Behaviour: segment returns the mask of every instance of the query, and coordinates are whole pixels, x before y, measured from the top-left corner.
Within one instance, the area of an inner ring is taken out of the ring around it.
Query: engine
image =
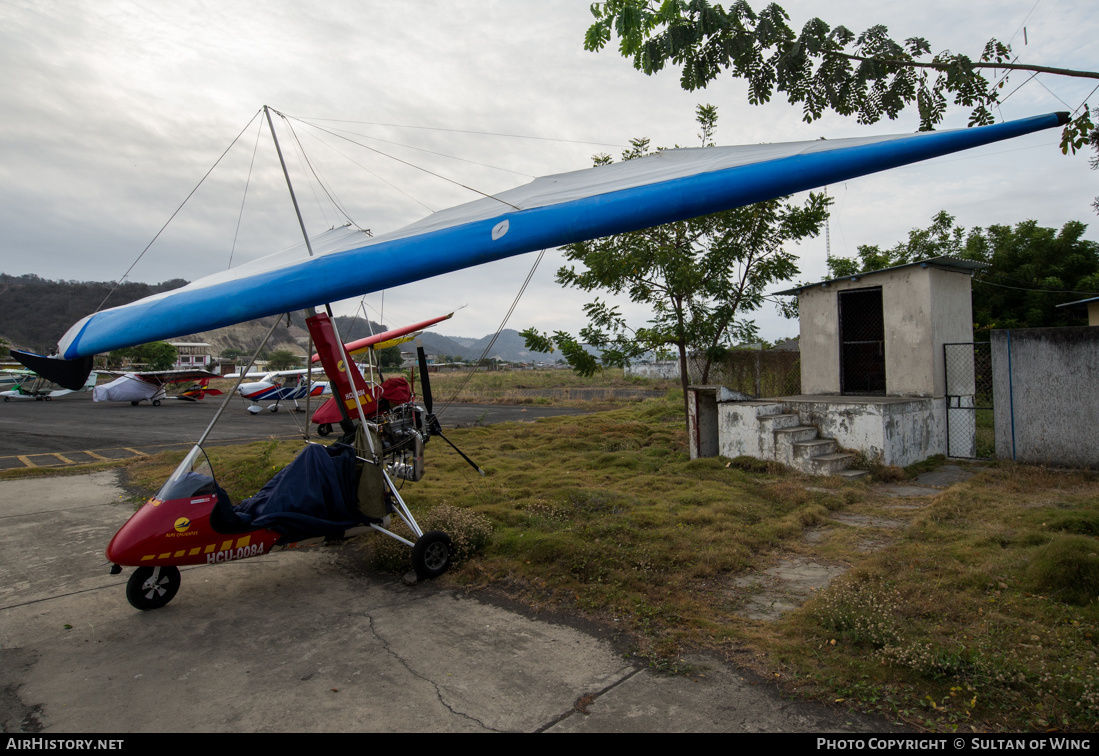
[[[429,429],[424,427],[424,409],[410,402],[395,407],[374,419],[377,424],[383,443],[386,469],[390,477],[413,481],[419,481],[424,475],[424,446],[430,435]]]

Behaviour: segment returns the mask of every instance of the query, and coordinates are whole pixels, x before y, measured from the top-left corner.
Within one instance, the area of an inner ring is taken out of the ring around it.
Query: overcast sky
[[[913,132],[915,115],[866,127],[836,115],[806,125],[798,109],[779,99],[762,108],[748,105],[743,84],[726,77],[695,94],[679,89],[677,70],[646,78],[613,50],[586,53],[581,44],[590,20],[587,0],[417,0],[413,2],[125,2],[120,0],[0,1],[0,272],[72,280],[116,280],[129,268],[196,184],[243,129],[236,145],[128,276],[135,281],[191,280],[299,241],[300,234],[269,134],[254,117],[264,104],[292,116],[352,132],[370,147],[483,192],[506,190],[539,175],[589,167],[593,153],[619,154],[631,137],[647,136],[657,146],[696,145],[695,107],[700,102],[719,106],[718,144],[743,144]],[[1096,219],[1090,204],[1099,191],[1099,172],[1089,171],[1086,156],[1062,157],[1056,131],[1047,132],[832,186],[831,253],[852,256],[860,244],[891,246],[944,208],[966,227],[1034,220],[1045,226]],[[884,23],[896,39],[922,35],[933,45],[977,56],[989,37],[1011,42],[1022,62],[1091,70],[1099,68],[1094,3],[1077,0],[1013,0],[888,4],[834,0],[826,5],[800,0],[783,3],[797,29],[814,14],[857,31]],[[295,133],[340,203],[357,224],[381,234],[477,195],[444,180],[296,123]],[[477,337],[496,329],[534,261],[532,254],[387,291],[383,319],[394,326],[467,305],[440,333]],[[587,296],[554,283],[561,256],[547,253],[508,326],[578,330]],[[1020,87],[1029,76],[1015,73],[1005,88],[1004,120],[1079,107],[1098,82],[1042,75]],[[307,172],[285,123],[276,123],[311,234],[343,222]],[[799,247],[802,280],[819,280],[826,272],[824,236]],[[772,341],[797,334],[797,323],[781,319],[769,305],[757,315],[763,336]],[[967,111],[953,107],[946,127],[964,127]],[[376,320],[384,298],[373,293],[365,302]],[[640,323],[643,309],[626,307]]]

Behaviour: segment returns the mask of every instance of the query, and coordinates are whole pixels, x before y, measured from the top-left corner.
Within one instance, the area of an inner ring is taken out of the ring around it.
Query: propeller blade
[[[421,345],[417,350],[418,359],[421,376],[422,397],[426,412],[431,416],[433,404],[426,358],[424,349]]]

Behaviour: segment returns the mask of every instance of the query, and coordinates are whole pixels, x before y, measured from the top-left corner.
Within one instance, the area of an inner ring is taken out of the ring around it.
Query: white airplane
[[[206,387],[210,380],[217,377],[214,373],[204,370],[179,369],[159,371],[110,373],[119,377],[109,383],[94,388],[92,397],[95,402],[128,402],[135,407],[142,401],[150,401],[153,406],[160,406],[162,400],[168,398],[189,401],[199,401],[207,395],[221,395],[222,391]],[[168,395],[167,386],[179,383],[192,384],[178,394]]]
[[[259,402],[275,400],[266,408],[272,412],[277,412],[281,401],[293,401],[295,411],[300,409],[297,400],[305,398],[307,394],[313,397],[332,394],[328,381],[311,381],[307,373],[324,373],[320,367],[309,370],[303,369],[262,372],[248,372],[245,378],[260,378],[258,382],[241,383],[237,390],[241,397],[250,401],[247,411],[254,415],[258,414],[264,409]],[[240,372],[223,377],[231,379],[240,377]],[[285,381],[292,377],[293,381]]]
[[[25,400],[50,401],[55,398],[73,393],[90,391],[94,389],[98,376],[97,372],[93,371],[86,378],[83,386],[74,390],[64,388],[30,370],[4,370],[6,378],[2,381],[14,387],[0,393],[5,403],[14,400]]]

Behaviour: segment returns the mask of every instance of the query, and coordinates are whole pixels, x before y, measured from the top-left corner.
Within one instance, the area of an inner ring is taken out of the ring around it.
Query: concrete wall
[[[914,266],[882,273],[862,275],[856,280],[833,281],[826,287],[816,287],[803,291],[799,299],[800,306],[802,394],[840,394],[839,292],[881,286],[885,332],[886,394],[892,396],[944,397],[942,343],[972,341],[971,279],[967,272]]]
[[[788,411],[796,412],[802,421],[817,426],[822,437],[835,439],[842,448],[862,452],[869,458],[886,465],[908,466],[937,454],[945,454],[945,403],[940,399],[920,398],[905,399],[893,398],[868,399],[864,401],[816,400],[807,397],[783,400]]]
[[[632,363],[624,368],[624,375],[650,378],[680,380],[680,367],[678,361],[667,361],[665,362],[641,363]]]
[[[1099,468],[1099,327],[1074,327],[1006,330],[991,331],[997,457],[1030,463],[1064,466]]]

